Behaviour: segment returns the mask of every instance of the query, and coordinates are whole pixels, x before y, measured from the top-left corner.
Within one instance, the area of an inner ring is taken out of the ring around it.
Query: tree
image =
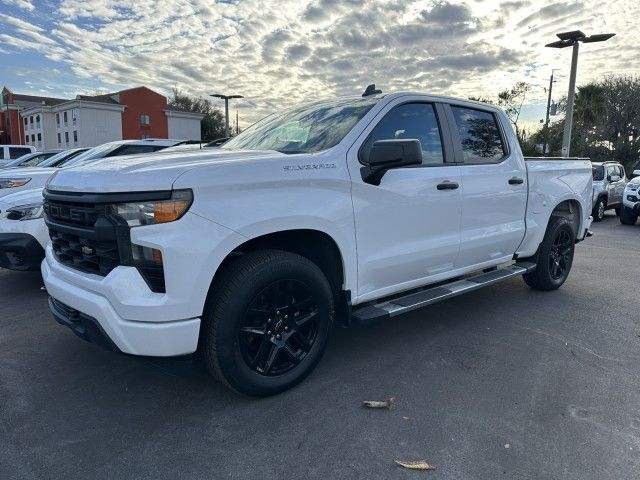
[[[510,89],[506,89],[498,94],[498,103],[504,110],[506,114],[512,122],[517,135],[520,139],[518,124],[519,116],[527,94],[530,90],[531,86],[525,82],[518,82]]]
[[[220,110],[212,105],[211,100],[201,97],[192,97],[182,93],[177,88],[173,88],[173,96],[169,99],[168,106],[174,108],[186,111],[204,114],[204,117],[201,123],[201,137],[203,141],[209,141],[223,137],[225,134],[225,127],[224,116]]]

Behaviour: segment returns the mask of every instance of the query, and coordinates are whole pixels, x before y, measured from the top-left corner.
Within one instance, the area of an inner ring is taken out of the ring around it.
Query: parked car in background
[[[344,325],[384,319],[519,275],[534,289],[551,290],[561,287],[571,270],[575,244],[588,236],[591,219],[592,177],[589,159],[524,158],[508,117],[497,107],[472,101],[410,93],[379,95],[370,87],[364,96],[321,100],[268,116],[218,148],[136,157],[125,163],[114,159],[59,171],[45,188],[45,219],[51,236],[42,270],[54,317],[81,337],[120,352],[137,355],[168,356],[199,352],[207,369],[234,390],[253,395],[274,395],[302,381],[322,358],[334,317]]]
[[[82,153],[70,161],[65,166],[77,165],[102,158],[143,153],[151,153],[181,143],[179,140],[153,139],[143,140],[126,140],[110,142],[90,149]],[[0,171],[0,197],[20,191],[44,186],[46,182],[58,169],[54,167],[34,167],[30,168],[13,169],[5,171]]]
[[[51,157],[47,166],[37,170],[48,174],[38,176],[38,181],[33,183],[31,188],[17,188],[13,193],[0,197],[0,267],[19,271],[38,270],[44,256],[44,248],[49,239],[47,228],[42,217],[43,199],[42,192],[44,183],[53,173],[71,166],[97,162],[105,158],[122,157],[136,153],[149,153],[164,149],[179,142],[172,140],[135,140],[114,142],[86,150],[84,153],[78,152],[75,157],[60,160]]]
[[[2,168],[6,169],[9,168],[32,167],[37,166],[51,157],[64,151],[59,149],[57,150],[49,150],[41,152],[35,152],[29,153],[7,163]]]
[[[623,204],[620,213],[620,220],[623,225],[634,225],[637,221],[640,215],[640,169],[638,169],[633,171],[634,178],[627,183],[623,197]]]
[[[206,145],[206,147],[219,147],[225,144],[231,137],[224,137],[213,140]]]
[[[5,166],[9,161],[14,160],[20,157],[29,153],[32,153],[37,151],[35,147],[27,145],[0,145],[0,167]]]
[[[68,162],[79,155],[90,149],[88,148],[75,148],[71,149],[65,150],[57,154],[52,156],[37,166],[41,167],[62,167],[65,162]]]
[[[606,210],[614,209],[618,215],[622,204],[623,195],[627,181],[624,168],[620,163],[611,161],[605,162],[592,162],[593,184],[593,204],[592,215],[595,221],[601,221],[604,217]]]

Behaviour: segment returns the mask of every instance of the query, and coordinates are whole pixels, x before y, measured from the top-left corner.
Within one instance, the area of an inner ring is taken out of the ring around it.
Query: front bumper
[[[240,243],[241,237],[228,229],[195,215],[189,213],[176,222],[131,229],[132,243],[162,250],[167,293],[154,293],[135,267],[118,266],[105,277],[80,271],[63,264],[56,259],[50,243],[45,250],[45,259],[42,265],[42,274],[48,293],[57,301],[80,315],[95,320],[117,349],[128,354],[151,356],[175,356],[193,353],[197,347],[202,313],[214,273],[228,252]],[[71,327],[77,324],[63,320],[64,324]]]
[[[64,267],[52,260],[49,246],[45,260],[42,264],[42,272],[48,293],[52,298],[50,306],[57,321],[69,327],[77,334],[86,340],[101,344],[113,345],[111,349],[134,355],[155,356],[165,357],[182,355],[196,352],[200,325],[200,317],[174,321],[132,321],[121,317],[106,297],[78,286],[73,281],[74,275],[81,276],[79,272],[64,272]],[[134,268],[119,267],[127,274],[138,275],[140,281],[136,282],[129,276],[131,289],[141,288],[139,282],[145,282]],[[107,338],[106,342],[94,340],[99,337]],[[85,335],[83,331],[94,331],[93,335]],[[101,331],[102,335],[96,335],[95,330]]]
[[[0,233],[0,267],[12,270],[23,271],[38,271],[45,255],[44,250],[36,238],[29,234],[23,233]]]

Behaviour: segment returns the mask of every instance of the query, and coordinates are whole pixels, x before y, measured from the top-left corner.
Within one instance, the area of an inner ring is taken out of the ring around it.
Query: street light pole
[[[572,59],[568,94],[567,107],[563,137],[562,154],[563,157],[568,157],[570,152],[571,135],[573,118],[573,112],[575,96],[575,88],[577,72],[577,66],[579,47],[579,43],[592,43],[606,41],[615,35],[615,33],[586,36],[583,32],[576,30],[577,31],[564,32],[555,35],[560,39],[546,45],[546,47],[557,48],[573,47]]]
[[[225,100],[225,137],[230,137],[229,122],[229,100],[234,99],[245,98],[241,95],[232,95],[214,94],[209,95],[216,98],[220,98]]]
[[[573,45],[572,57],[570,75],[568,97],[564,129],[563,136],[562,157],[568,157],[570,148],[572,128],[574,103],[575,99],[575,90],[577,71],[577,67],[579,48],[579,42],[576,41]]]

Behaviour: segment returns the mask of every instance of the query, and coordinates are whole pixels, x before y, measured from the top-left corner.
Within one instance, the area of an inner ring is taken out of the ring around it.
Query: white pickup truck
[[[524,159],[507,117],[497,108],[477,102],[413,93],[382,94],[368,90],[363,96],[319,101],[267,117],[217,149],[143,157],[124,163],[117,160],[62,170],[50,180],[45,191],[45,217],[51,236],[42,270],[54,317],[85,339],[131,355],[172,356],[197,352],[210,372],[234,390],[256,396],[276,394],[300,382],[321,359],[334,318],[344,325],[387,318],[521,274],[531,287],[549,291],[561,286],[571,270],[575,244],[586,237],[591,223],[592,169],[588,159]]]

